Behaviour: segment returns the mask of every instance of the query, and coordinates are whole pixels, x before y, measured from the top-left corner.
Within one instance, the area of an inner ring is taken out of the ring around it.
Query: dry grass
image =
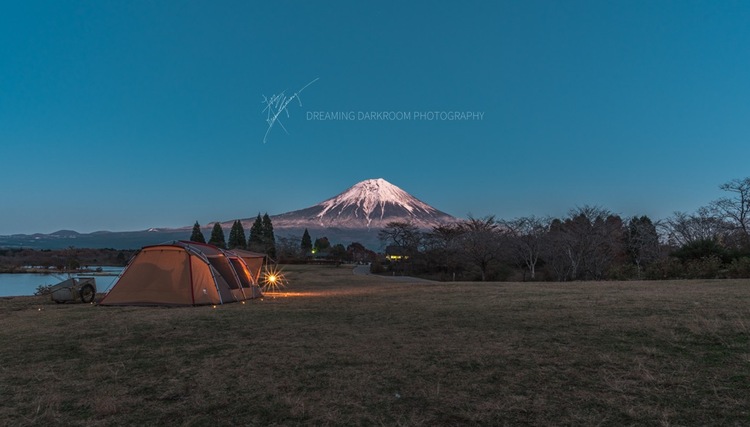
[[[36,297],[0,300],[0,420],[7,425],[361,425],[746,425],[750,423],[750,281],[611,282],[605,283],[492,283],[411,284],[390,282],[384,278],[353,276],[348,268],[287,267],[290,285],[275,298],[218,307],[176,308],[99,307],[88,305],[57,305]]]

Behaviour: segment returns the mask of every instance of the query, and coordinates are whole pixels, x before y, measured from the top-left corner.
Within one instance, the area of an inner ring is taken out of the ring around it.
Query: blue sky
[[[386,2],[108,1],[30,1],[5,4],[0,19],[0,234],[48,232],[64,228],[83,232],[171,227],[253,216],[259,212],[280,213],[310,206],[366,178],[385,178],[433,206],[456,216],[563,215],[578,204],[598,204],[624,216],[644,214],[663,219],[676,210],[691,211],[722,195],[717,186],[731,179],[750,176],[750,78],[750,4],[743,2],[648,1]],[[335,121],[308,120],[308,113],[340,111],[482,111],[482,121],[367,120]],[[276,125],[262,142],[268,126],[262,97],[290,95],[315,79],[280,117],[288,133]]]

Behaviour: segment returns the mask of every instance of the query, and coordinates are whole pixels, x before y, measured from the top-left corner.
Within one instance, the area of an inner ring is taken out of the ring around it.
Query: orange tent
[[[265,254],[238,249],[234,249],[230,251],[238,255],[243,259],[250,270],[252,276],[257,284],[260,278],[261,271],[266,260],[266,256]]]
[[[258,271],[248,265],[240,255],[211,245],[184,241],[175,242],[143,247],[132,260],[99,304],[104,305],[193,305],[220,304],[251,299],[263,296],[257,284]]]

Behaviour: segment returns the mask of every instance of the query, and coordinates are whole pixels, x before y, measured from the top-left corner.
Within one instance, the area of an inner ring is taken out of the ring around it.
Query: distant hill
[[[167,241],[188,239],[191,231],[180,229],[166,229],[160,232],[150,232],[146,230],[122,232],[104,232],[100,231],[89,233],[62,234],[58,232],[47,234],[18,234],[7,236],[0,236],[0,247],[20,247],[38,249],[60,249],[72,246],[79,248],[102,248],[125,249],[137,249],[143,246],[161,243]]]

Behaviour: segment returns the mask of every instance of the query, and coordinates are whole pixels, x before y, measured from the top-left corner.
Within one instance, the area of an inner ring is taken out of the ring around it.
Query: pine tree
[[[237,230],[238,238],[238,244],[237,248],[242,249],[247,249],[246,237],[244,229],[242,222],[238,220],[237,222],[238,232]]]
[[[268,256],[275,260],[276,256],[275,239],[274,233],[273,226],[269,215],[266,212],[262,219],[262,230],[263,242],[266,249],[265,252]]]
[[[216,222],[213,227],[209,242],[208,243],[216,246],[225,250],[226,246],[225,236],[222,228],[221,227],[220,223]]]
[[[247,246],[250,250],[258,252],[265,252],[265,247],[263,239],[263,229],[262,220],[259,212],[257,217],[249,232],[248,244]]]
[[[205,238],[200,228],[200,224],[196,221],[193,227],[192,232],[192,233],[189,240],[195,242],[202,243],[206,243]]]
[[[229,236],[227,244],[228,249],[233,249],[236,247],[237,243],[237,221],[235,220],[230,230]]]
[[[246,243],[244,230],[241,221],[236,220],[231,228],[227,248],[232,249],[238,248],[241,249],[246,249]]]
[[[307,229],[308,228],[306,228],[302,237],[301,243],[301,247],[300,245],[302,251],[305,256],[310,252],[311,252],[313,246],[312,243],[311,237]]]

